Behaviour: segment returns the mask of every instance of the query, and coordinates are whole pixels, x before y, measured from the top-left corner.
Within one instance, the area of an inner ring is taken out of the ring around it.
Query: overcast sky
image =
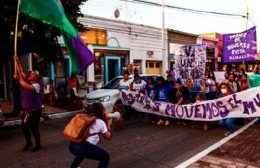
[[[195,34],[214,32],[218,32],[222,34],[227,33],[237,33],[246,30],[246,19],[241,17],[234,17],[209,14],[199,14],[175,9],[165,8],[165,27],[177,30]],[[84,14],[114,19],[114,10],[119,8],[120,12],[119,20],[124,20],[136,23],[158,27],[161,27],[161,9],[160,7],[117,0],[89,0],[81,8]],[[253,27],[256,23],[257,29],[257,38],[258,42],[257,47],[259,51],[260,47],[260,0],[165,0],[164,4],[192,9],[224,13],[237,14],[246,15],[246,9],[249,8],[249,16],[253,22],[248,21],[248,28]],[[145,0],[152,2],[161,3],[163,0]]]

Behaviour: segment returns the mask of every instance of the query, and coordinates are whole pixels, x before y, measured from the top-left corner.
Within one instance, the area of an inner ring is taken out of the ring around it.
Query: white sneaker
[[[157,125],[163,125],[164,123],[164,121],[163,120],[159,120],[157,123]]]
[[[232,133],[228,132],[227,132],[223,135],[226,137],[230,135]]]
[[[165,126],[169,126],[170,125],[170,121],[168,120],[166,120],[165,125]]]

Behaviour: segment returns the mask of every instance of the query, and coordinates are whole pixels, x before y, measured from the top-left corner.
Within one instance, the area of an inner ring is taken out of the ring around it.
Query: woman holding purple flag
[[[32,145],[30,128],[35,140],[35,147],[32,152],[36,152],[41,149],[40,134],[38,128],[42,111],[41,89],[40,78],[39,72],[35,70],[31,71],[28,78],[26,78],[26,76],[20,63],[17,56],[14,56],[14,59],[18,75],[15,74],[14,77],[19,83],[23,89],[22,94],[22,109],[21,116],[23,133],[26,141],[23,151],[28,151]]]

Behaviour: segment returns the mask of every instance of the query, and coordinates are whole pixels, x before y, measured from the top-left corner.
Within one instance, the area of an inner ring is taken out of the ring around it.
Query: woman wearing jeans
[[[89,131],[90,135],[86,140],[85,142],[81,143],[75,143],[70,141],[69,145],[69,149],[71,153],[75,155],[75,158],[72,163],[71,168],[77,168],[83,160],[85,158],[91,159],[94,160],[99,160],[98,168],[107,168],[108,166],[110,157],[107,151],[97,146],[97,142],[98,143],[100,139],[98,134],[100,133],[102,134],[104,139],[109,140],[111,139],[110,125],[112,120],[108,120],[108,123],[105,116],[104,109],[103,105],[100,103],[96,103],[94,104],[93,105],[93,109],[91,115],[95,115],[96,119],[95,123],[91,126]]]
[[[237,118],[227,118],[225,119],[219,120],[219,125],[222,126],[226,127],[228,131],[223,135],[227,136],[233,133],[234,133],[234,123],[236,119]],[[228,96],[233,94],[234,92],[231,88],[231,87],[228,82],[222,82],[220,88],[221,86],[221,93],[219,97],[223,97]]]

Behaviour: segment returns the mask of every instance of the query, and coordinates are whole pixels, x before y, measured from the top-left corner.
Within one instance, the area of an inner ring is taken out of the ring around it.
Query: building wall
[[[85,26],[91,28],[102,29],[107,31],[108,45],[106,46],[93,46],[89,45],[93,52],[95,49],[110,50],[116,50],[121,51],[119,50],[129,51],[129,64],[131,64],[136,60],[141,62],[141,72],[146,73],[145,65],[146,61],[152,60],[153,61],[163,61],[162,54],[162,48],[161,44],[162,42],[161,33],[161,29],[153,27],[136,24],[131,23],[123,21],[119,21],[110,19],[95,17],[86,15],[82,18],[79,18],[79,22],[80,22]],[[95,75],[92,73],[94,67],[90,66],[87,71],[88,71],[87,75]],[[152,58],[146,54],[150,51],[154,52]],[[167,42],[167,33],[165,33],[165,42]],[[168,66],[168,61],[164,65]],[[167,52],[167,46],[165,46],[166,50]],[[92,79],[94,77],[88,77]],[[167,53],[165,51],[165,56]]]

